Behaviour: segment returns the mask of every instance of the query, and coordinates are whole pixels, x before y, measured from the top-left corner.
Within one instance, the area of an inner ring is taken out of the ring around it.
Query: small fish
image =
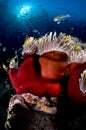
[[[8,68],[7,67],[5,64],[2,64],[2,66],[5,72],[6,71],[7,71]]]
[[[5,47],[3,47],[3,52],[5,52],[7,48]]]
[[[76,45],[74,49],[75,49],[76,52],[80,52],[81,48],[81,46],[80,45]]]
[[[28,44],[28,43],[32,42],[34,38],[32,37],[26,37],[24,42],[23,46]]]
[[[54,22],[60,21],[65,18],[69,18],[71,16],[68,14],[66,15],[59,15],[55,16],[53,20],[54,20]]]
[[[74,30],[74,27],[69,28],[72,30]]]
[[[33,29],[32,32],[35,33],[41,34],[40,33],[37,29]]]
[[[60,24],[60,21],[58,21],[57,24]]]
[[[33,29],[32,31],[33,33],[37,33],[39,31],[37,29]]]
[[[15,60],[16,59],[19,57],[17,53],[15,56]]]

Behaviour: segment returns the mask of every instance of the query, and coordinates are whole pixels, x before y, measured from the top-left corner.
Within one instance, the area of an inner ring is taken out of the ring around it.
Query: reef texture
[[[8,114],[7,119],[5,125],[6,129],[17,129],[15,130],[19,129],[24,130],[30,129],[29,130],[35,129],[33,130],[41,130],[43,129],[48,130],[53,129],[51,130],[56,130],[54,121],[55,117],[55,116],[57,113],[57,105],[58,101],[56,97],[47,98],[45,97],[40,98],[37,96],[35,96],[29,93],[25,93],[27,94],[16,95],[11,98],[9,103]]]

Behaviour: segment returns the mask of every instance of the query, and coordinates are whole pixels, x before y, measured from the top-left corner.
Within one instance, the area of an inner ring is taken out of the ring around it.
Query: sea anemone
[[[79,40],[78,39],[78,38],[70,36],[71,35],[66,35],[65,33],[61,33],[57,36],[56,32],[54,32],[54,35],[51,31],[48,36],[48,34],[47,34],[44,36],[40,38],[39,38],[38,42],[37,49],[36,53],[40,56],[39,61],[41,69],[41,74],[42,78],[51,79],[49,80],[54,79],[58,79],[62,78],[65,74],[67,66],[67,61],[70,53],[73,49],[75,45],[76,44],[77,44]]]
[[[44,36],[40,38],[39,39],[39,43],[37,47],[37,52],[36,53],[40,55],[41,55],[47,52],[54,51],[58,51],[63,52],[67,54],[69,54],[69,53],[73,47],[74,46],[76,45],[74,44],[78,42],[78,39],[69,35],[64,34],[66,33],[61,33],[57,36],[56,32],[54,32],[54,35],[51,31],[49,35],[47,34]]]
[[[74,102],[81,104],[82,103],[86,103],[86,62],[82,63],[73,63],[75,62],[71,63],[72,68],[71,66],[69,75],[68,86],[68,95],[70,99]]]
[[[63,88],[60,82],[61,80],[59,79],[65,78],[68,70],[69,78],[68,88],[71,88],[71,93],[73,89],[71,85],[76,76],[77,80],[77,82],[75,79],[74,87],[77,86],[80,76],[78,78],[77,76],[83,72],[86,68],[86,64],[82,64],[79,70],[79,66],[77,69],[72,67],[72,69],[70,68],[68,68],[69,63],[76,61],[82,62],[86,61],[86,49],[81,46],[81,43],[78,38],[67,35],[63,33],[61,33],[57,36],[56,32],[54,32],[54,35],[51,31],[48,36],[48,34],[38,39],[31,37],[26,38],[23,47],[23,52],[24,56],[25,54],[29,55],[20,65],[18,69],[17,67],[15,66],[19,64],[16,64],[14,59],[12,60],[10,64],[9,77],[12,83],[14,88],[18,94],[24,93],[28,92],[38,96],[42,96],[46,94],[50,95],[51,96],[56,96],[60,95],[63,89]],[[74,75],[74,70],[76,73],[76,75]],[[84,67],[84,68],[81,67],[85,66]],[[77,92],[77,87],[76,90]]]
[[[15,58],[12,58],[9,65],[10,68],[14,68],[18,69],[18,62],[15,61]]]
[[[70,53],[68,63],[74,63],[72,62],[82,63],[86,62],[86,49],[84,48],[82,48],[82,44],[80,45],[76,45]]]
[[[26,54],[34,54],[36,51],[37,46],[36,41],[37,40],[33,38],[35,37],[26,37],[23,45],[23,49],[22,53],[23,55]]]

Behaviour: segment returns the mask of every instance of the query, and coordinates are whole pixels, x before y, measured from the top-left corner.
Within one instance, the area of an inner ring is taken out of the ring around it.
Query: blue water
[[[72,1],[66,0],[0,0],[0,43],[1,43],[9,48],[12,47],[17,47],[23,44],[25,37],[28,36],[41,37],[39,36],[45,35],[45,33],[52,31],[52,32],[56,31],[58,35],[60,32],[64,32],[73,36],[75,36],[77,37],[84,42],[86,42],[86,0],[70,0]],[[55,16],[59,16],[60,15],[67,15],[71,16],[69,18],[61,19],[60,24],[56,24],[58,23],[53,21],[53,20]],[[35,32],[33,31],[34,29],[38,31],[39,32]]]

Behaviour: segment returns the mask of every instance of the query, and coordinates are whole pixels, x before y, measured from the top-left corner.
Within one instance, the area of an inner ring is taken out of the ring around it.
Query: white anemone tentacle
[[[18,62],[15,61],[15,58],[12,58],[9,65],[10,68],[14,68],[18,69]]]
[[[52,51],[58,51],[66,53],[68,56],[69,54],[69,53],[74,47],[76,43],[74,42],[77,42],[77,39],[72,37],[73,36],[67,35],[69,36],[65,35],[67,34],[61,33],[57,36],[56,37],[56,32],[54,32],[54,35],[51,31],[48,36],[48,34],[47,34],[44,36],[40,38],[39,38],[38,42],[37,49],[36,53],[39,55],[41,55],[47,52]]]
[[[86,94],[86,68],[81,74],[81,76],[79,80],[79,87],[82,92],[82,93]]]
[[[69,60],[68,63],[76,62],[81,63],[82,63],[86,62],[86,53],[85,49],[82,49],[78,51],[74,50],[71,51],[69,56]]]
[[[37,45],[35,40],[31,42],[24,46],[23,45],[23,49],[22,54],[27,53],[35,53],[36,51],[36,49]]]

